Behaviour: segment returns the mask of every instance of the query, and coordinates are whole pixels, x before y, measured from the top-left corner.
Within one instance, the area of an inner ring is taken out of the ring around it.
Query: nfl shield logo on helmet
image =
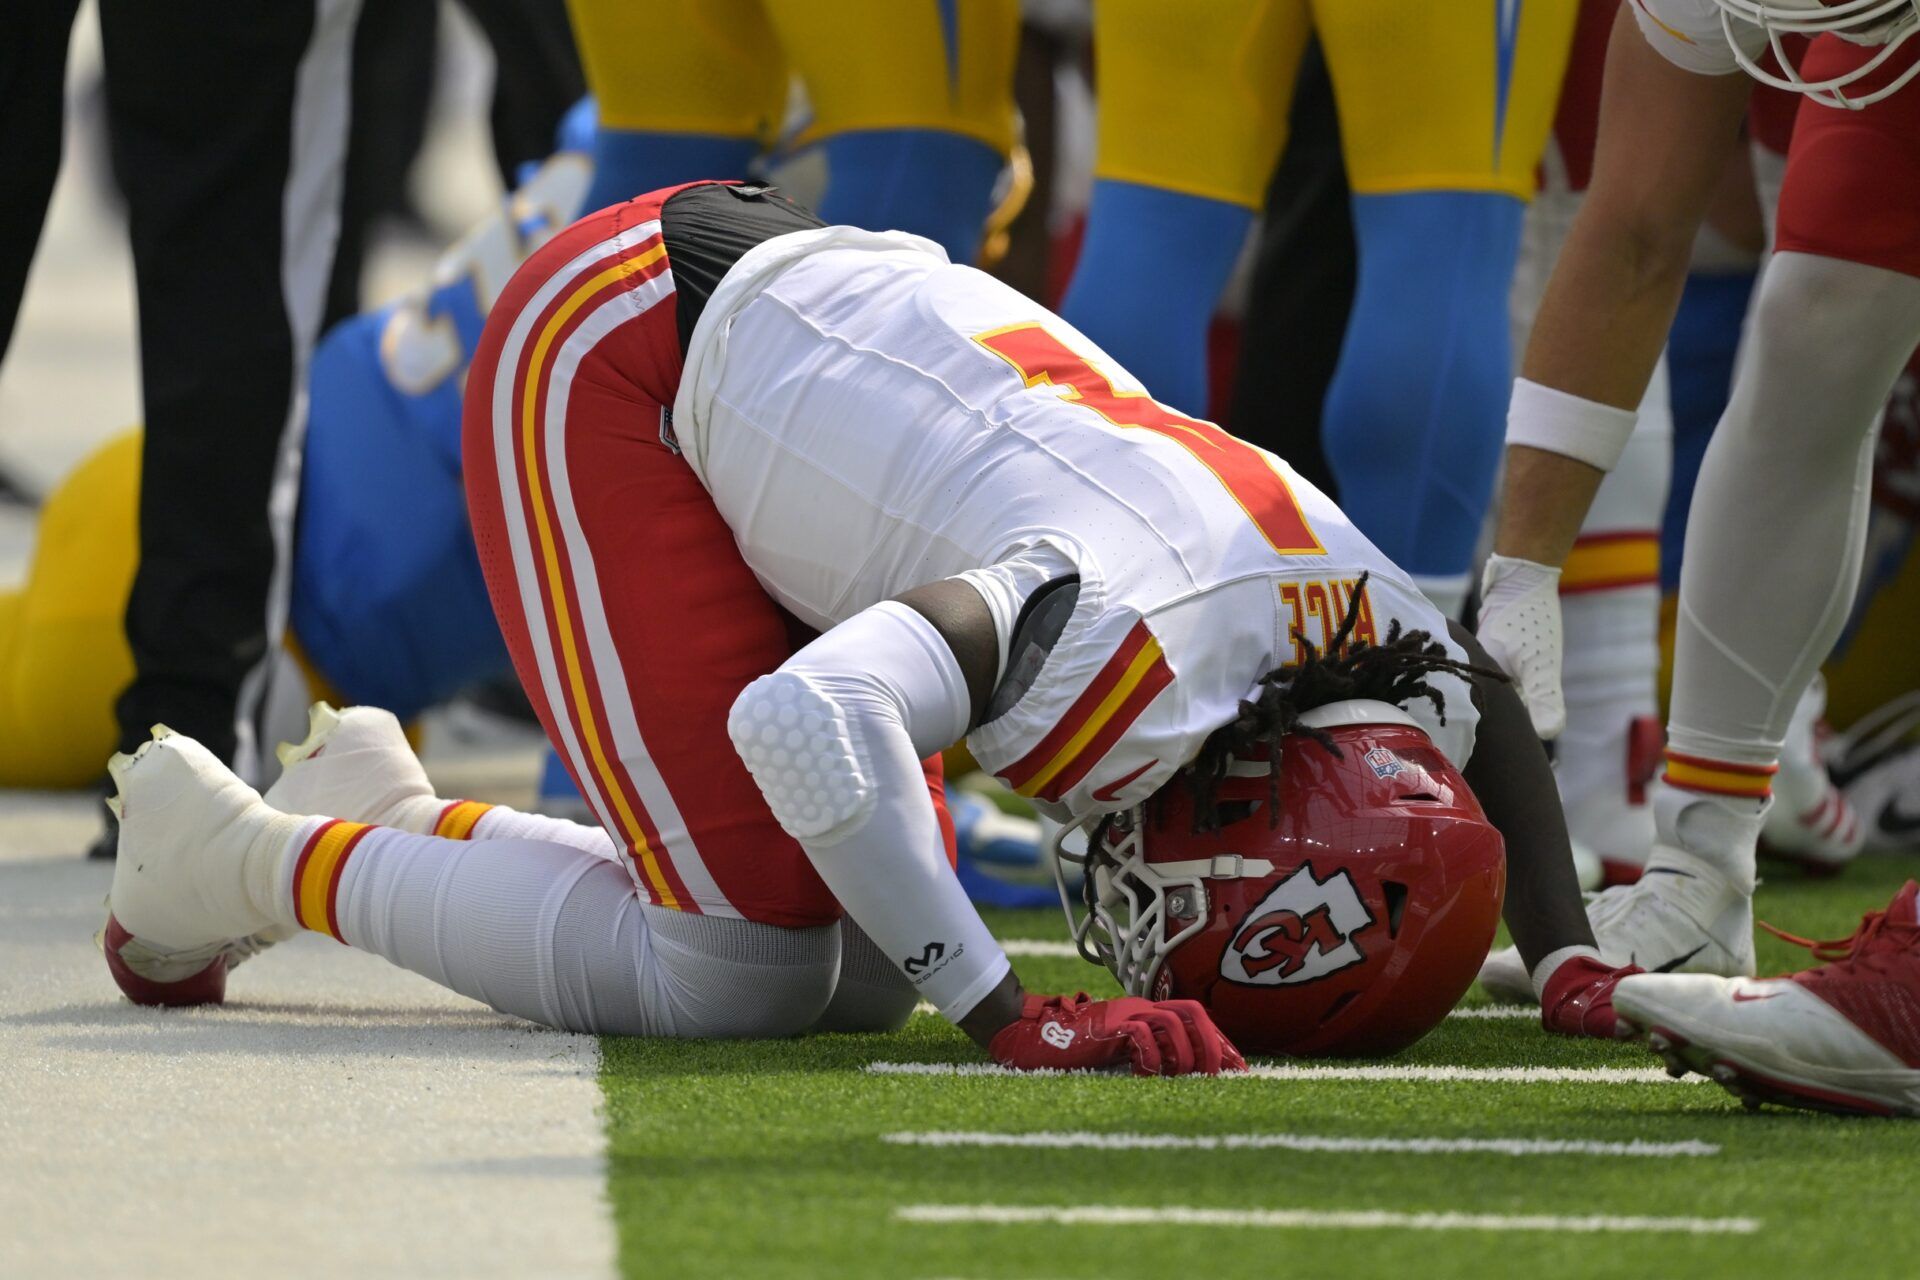
[[[1381,746],[1374,748],[1365,754],[1364,759],[1377,778],[1384,779],[1395,777],[1405,769],[1405,764],[1388,748]]]

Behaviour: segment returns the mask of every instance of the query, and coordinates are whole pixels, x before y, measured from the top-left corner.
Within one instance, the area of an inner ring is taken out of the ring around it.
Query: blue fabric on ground
[[[423,395],[409,395],[393,385],[380,361],[381,335],[392,311],[385,309],[340,323],[319,343],[311,369],[311,409],[302,473],[290,606],[291,628],[317,670],[351,701],[384,706],[405,720],[468,685],[512,670],[509,657],[492,612],[466,513],[460,457],[460,381],[451,375]],[[482,324],[467,279],[443,287],[432,312],[452,319],[464,351],[471,352]]]
[[[1208,412],[1207,339],[1209,325],[1253,220],[1253,212],[1235,204],[1117,180],[1096,181],[1084,240],[1074,275],[1059,311],[1139,380],[1154,398],[1188,415],[1204,417]]]
[[[1389,558],[1417,577],[1450,577],[1469,573],[1501,456],[1512,377],[1508,300],[1525,206],[1509,196],[1482,192],[1423,192],[1353,197],[1358,256],[1356,291],[1342,353],[1325,405],[1322,433],[1345,511]]]

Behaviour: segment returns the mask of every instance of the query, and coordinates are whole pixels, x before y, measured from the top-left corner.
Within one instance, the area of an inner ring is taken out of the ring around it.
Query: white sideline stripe
[[[1072,942],[1028,939],[1015,939],[1001,942],[1003,951],[1010,956],[1068,958],[1078,957],[1080,953]]]
[[[1255,1065],[1246,1072],[1221,1075],[1221,1082],[1252,1079],[1298,1081],[1411,1081],[1430,1082],[1642,1084],[1707,1083],[1704,1077],[1690,1075],[1676,1082],[1661,1068],[1566,1068],[1520,1067],[1482,1068],[1451,1066],[1351,1066]],[[1095,1075],[1101,1073],[1042,1070],[1019,1073],[993,1063],[875,1062],[863,1068],[868,1074],[883,1075],[969,1076],[1012,1075],[1035,1076]]]
[[[1313,1229],[1369,1229],[1390,1228],[1435,1231],[1618,1233],[1750,1234],[1762,1229],[1762,1221],[1750,1218],[1524,1215],[1444,1213],[1407,1213],[1376,1210],[1241,1210],[1193,1207],[953,1205],[927,1204],[900,1206],[893,1211],[896,1220],[921,1224],[989,1223],[1127,1226],[1169,1224],[1173,1225]]]
[[[1486,1020],[1537,1020],[1540,1012],[1534,1007],[1505,1005],[1500,1006],[1486,1006],[1457,1009],[1446,1015],[1451,1019]],[[930,1002],[922,1001],[915,1005],[913,1012],[917,1014],[937,1014],[937,1007]]]
[[[1622,1142],[1512,1138],[1366,1138],[1284,1133],[1257,1133],[1210,1135],[1076,1131],[998,1132],[934,1131],[882,1134],[883,1143],[944,1148],[955,1147],[1130,1150],[1139,1149],[1244,1150],[1278,1149],[1305,1152],[1380,1154],[1448,1154],[1481,1153],[1519,1157],[1566,1155],[1662,1158],[1714,1156],[1721,1151],[1720,1145],[1698,1141],[1652,1142],[1637,1140]]]

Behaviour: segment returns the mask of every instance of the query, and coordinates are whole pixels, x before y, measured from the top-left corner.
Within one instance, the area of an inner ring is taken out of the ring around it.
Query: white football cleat
[[[384,708],[355,706],[340,710],[321,700],[310,707],[308,736],[299,744],[282,744],[276,751],[283,767],[281,776],[264,795],[268,806],[284,813],[334,817],[415,831],[429,831],[445,803],[437,797],[397,718]]]
[[[1700,973],[1730,976],[1751,975],[1755,970],[1751,898],[1710,861],[1678,848],[1657,844],[1639,881],[1597,894],[1588,904],[1588,914],[1603,961],[1614,967],[1636,965],[1650,973]]]
[[[111,974],[130,999],[143,1004],[215,1004],[223,999],[227,970],[298,929],[266,914],[254,904],[271,900],[279,856],[306,820],[273,812],[215,756],[195,740],[156,725],[152,739],[131,755],[115,754],[108,767],[118,793],[109,802],[119,820],[120,843],[102,941]]]
[[[1490,953],[1478,973],[1479,984],[1496,1002],[1522,1004],[1536,1004],[1538,1000],[1530,975],[1516,948],[1511,946]]]
[[[1920,1115],[1920,928],[1914,921],[1920,886],[1910,881],[1886,912],[1871,913],[1850,939],[1810,944],[1816,954],[1834,963],[1786,977],[1761,980],[1690,975],[1639,975],[1621,980],[1613,995],[1614,1012],[1630,1031],[1643,1035],[1676,1076],[1691,1070],[1706,1075],[1752,1106],[1767,1102],[1816,1110],[1875,1115]]]
[[[1762,824],[1762,841],[1769,852],[1801,863],[1812,871],[1831,874],[1860,854],[1868,833],[1843,792],[1834,783],[1823,760],[1822,743],[1827,731],[1823,719],[1826,702],[1825,680],[1817,674],[1797,703],[1784,743],[1779,770],[1773,780],[1773,802]]]
[[[1920,742],[1914,739],[1920,727],[1920,689],[1905,693],[1860,719],[1829,743],[1825,754],[1850,806],[1862,818],[1866,848],[1880,853],[1920,848]]]

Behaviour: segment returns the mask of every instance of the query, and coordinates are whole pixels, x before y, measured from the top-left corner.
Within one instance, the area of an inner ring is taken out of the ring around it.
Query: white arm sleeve
[[[904,604],[881,602],[833,628],[741,693],[729,717],[729,734],[782,826],[799,841],[820,876],[858,926],[896,963],[924,997],[952,1021],[963,1017],[1006,976],[1010,964],[967,897],[949,864],[920,760],[962,738],[972,707],[963,674],[948,644],[924,617]]]
[[[1684,70],[1705,75],[1726,75],[1741,71],[1728,38],[1728,27],[1749,58],[1757,58],[1766,45],[1766,35],[1758,26],[1736,20],[1723,27],[1719,6],[1712,0],[1628,0],[1641,31],[1651,46],[1670,62]]]

